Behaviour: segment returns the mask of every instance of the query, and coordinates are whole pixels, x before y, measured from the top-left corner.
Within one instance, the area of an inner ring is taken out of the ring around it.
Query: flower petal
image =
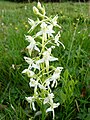
[[[32,59],[28,57],[24,57],[25,61],[30,65],[34,62],[33,61]]]
[[[46,110],[46,113],[54,110],[50,107]]]
[[[21,72],[24,73],[28,75],[28,77],[32,77],[34,74],[34,72],[28,69],[26,69]]]
[[[39,64],[44,62],[44,59],[43,58],[37,61],[36,60],[36,64]]]
[[[40,70],[40,65],[38,64],[34,64],[33,62],[32,67],[33,68]]]
[[[39,48],[35,45],[34,49],[39,52],[40,52]]]
[[[51,61],[55,61],[59,59],[51,56],[50,56],[49,60]]]

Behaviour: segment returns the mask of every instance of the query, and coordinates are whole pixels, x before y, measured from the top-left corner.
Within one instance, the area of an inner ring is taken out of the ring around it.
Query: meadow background
[[[55,16],[57,13],[59,17],[58,22],[62,27],[61,39],[60,39],[65,46],[66,47],[65,51],[61,46],[56,48],[53,52],[54,56],[59,58],[59,62],[58,62],[54,65],[59,65],[64,67],[64,69],[61,75],[61,79],[60,83],[57,88],[54,92],[56,94],[55,101],[59,101],[60,102],[60,106],[56,111],[56,116],[55,120],[90,120],[90,3],[80,3],[67,2],[63,3],[43,3],[46,9],[47,15],[50,16],[50,15]],[[28,23],[28,18],[34,19],[35,21],[36,17],[33,13],[32,8],[36,3],[37,2],[27,3],[14,3],[10,2],[0,1],[0,120],[27,120],[33,116],[34,112],[29,108],[29,104],[26,102],[25,97],[31,95],[32,91],[33,90],[29,88],[28,82],[29,84],[29,79],[21,73],[23,69],[27,68],[27,64],[25,62],[23,58],[27,53],[26,49],[24,48],[29,44],[25,40],[25,36],[30,28],[29,24]],[[50,113],[47,118],[47,120],[52,120]],[[40,118],[35,119],[39,120]]]

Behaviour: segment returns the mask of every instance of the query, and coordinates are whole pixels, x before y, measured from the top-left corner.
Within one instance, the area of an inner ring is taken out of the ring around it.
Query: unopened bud
[[[41,7],[41,3],[39,1],[37,5],[38,9],[40,9],[43,15],[45,15],[45,9],[44,7],[45,6]]]
[[[33,12],[36,14],[39,14],[39,10],[34,6],[33,8]]]
[[[42,8],[41,5],[41,4],[42,3],[38,2],[37,6],[40,10]]]
[[[46,14],[45,9],[43,6],[42,11],[43,15],[45,15]]]

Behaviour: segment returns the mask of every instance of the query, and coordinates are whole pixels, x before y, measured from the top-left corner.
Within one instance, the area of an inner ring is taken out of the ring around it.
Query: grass
[[[89,120],[90,116],[90,17],[89,19],[90,12],[89,7],[89,3],[75,3],[69,2],[71,3],[44,3],[47,13],[48,16],[52,15],[53,17],[57,14],[59,15],[59,19],[58,21],[59,23],[62,27],[62,33],[61,40],[64,44],[66,48],[64,51],[62,47],[60,47],[56,48],[54,52],[53,51],[54,56],[59,57],[59,62],[54,65],[60,64],[59,65],[64,67],[60,84],[56,90],[55,89],[55,93],[57,96],[55,100],[60,102],[61,104],[56,113],[56,119],[54,120]],[[32,11],[32,6],[37,4],[36,3],[24,4],[18,3],[4,2],[0,1],[0,25],[1,23],[0,32],[0,120],[27,120],[34,114],[30,109],[27,102],[25,100],[25,96],[29,96],[32,92],[29,87],[28,85],[29,79],[21,74],[22,71],[27,65],[23,59],[23,57],[27,54],[25,50],[25,48],[28,44],[25,40],[24,34],[25,35],[26,34],[30,27],[28,23],[28,18],[36,19]],[[51,120],[50,115],[47,119]],[[14,70],[12,65],[12,64],[14,65]]]

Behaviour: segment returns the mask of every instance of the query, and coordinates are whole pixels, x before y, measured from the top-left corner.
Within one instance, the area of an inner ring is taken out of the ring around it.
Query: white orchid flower
[[[32,78],[31,78],[29,83],[30,87],[34,87],[34,91],[36,92],[37,91],[38,81]]]
[[[21,72],[27,74],[28,77],[32,77],[35,73],[32,71],[28,69],[26,69]]]
[[[58,15],[56,15],[51,21],[54,27],[55,26],[56,26],[60,28],[61,30],[61,25],[60,27],[57,23]]]
[[[47,95],[49,96],[45,98],[43,103],[45,104],[48,103],[52,103],[53,101],[54,95],[55,94],[51,93]]]
[[[29,18],[28,19],[28,23],[29,23],[31,27],[29,31],[28,32],[28,33],[34,30],[36,28],[34,27],[38,27],[37,26],[40,22],[40,20],[38,19],[35,21]]]
[[[55,70],[55,71],[52,77],[58,79],[60,76],[61,72],[63,68],[64,67],[57,67]]]
[[[56,86],[55,87],[57,86],[57,80],[60,76],[61,72],[63,68],[64,67],[57,67],[55,71],[51,77],[46,80],[46,86],[48,86],[48,83],[52,81],[53,83],[52,82],[52,87]],[[55,84],[56,84],[56,85],[55,86]]]
[[[28,17],[28,22],[31,26],[35,26],[35,21],[29,18]]]
[[[25,61],[31,66],[33,64],[33,60],[32,59],[28,57],[24,57]]]
[[[34,102],[35,102],[37,98],[33,96],[34,97],[25,97],[28,102],[29,104],[30,102],[30,106],[35,112],[36,110],[35,106]]]
[[[46,88],[42,85],[39,83],[37,82],[39,81],[32,78],[30,80],[29,86],[30,84],[30,87],[34,87],[34,92],[37,92],[37,87],[39,87],[41,89],[46,90]]]
[[[55,42],[57,45],[58,47],[59,45],[59,39],[61,36],[59,31],[58,33],[55,37]]]
[[[53,103],[49,104],[52,105],[45,111],[48,112],[52,111],[53,113],[53,120],[54,120],[55,116],[55,114],[54,109],[58,107],[60,104],[58,103]]]
[[[62,42],[59,41],[60,36],[61,38],[60,32],[60,30],[57,35],[55,37],[55,42],[58,47],[60,44],[63,46],[64,50],[65,48],[65,47]]]
[[[55,117],[54,109],[58,107],[60,104],[58,103],[53,103],[54,94],[52,93],[51,93],[47,95],[49,96],[44,99],[44,104],[48,104],[47,103],[51,106],[45,111],[48,112],[52,111],[53,113],[53,120]]]
[[[36,37],[44,34],[48,34],[48,35],[53,37],[53,33],[55,33],[55,31],[53,29],[53,25],[48,25],[44,22],[43,21],[41,25],[40,28],[41,26],[41,31],[36,34]]]
[[[36,45],[36,43],[33,37],[29,36],[26,36],[26,40],[31,43],[26,47],[28,50],[31,56],[31,54],[33,49],[39,52],[41,51],[39,49]]]
[[[24,57],[25,61],[29,64],[29,69],[35,68],[36,69],[40,70],[40,68],[39,64],[34,64],[34,61],[32,59],[28,57]]]
[[[53,34],[51,34],[56,32],[53,30],[53,25],[52,24],[47,26],[47,31],[46,32],[48,35],[53,37]]]
[[[36,62],[37,64],[44,63],[45,61],[46,67],[47,72],[49,69],[49,61],[55,61],[59,59],[51,56],[50,57],[51,52],[51,48],[48,49],[48,50],[43,53],[43,58],[39,60]]]
[[[25,36],[26,40],[31,43],[31,42],[35,41],[34,38],[29,35]]]
[[[55,70],[55,71],[53,75],[54,79],[56,76],[56,79],[58,79],[60,75],[63,68],[64,67],[57,67]]]
[[[51,21],[54,26],[58,25],[57,24],[57,22],[58,16],[55,16]]]

